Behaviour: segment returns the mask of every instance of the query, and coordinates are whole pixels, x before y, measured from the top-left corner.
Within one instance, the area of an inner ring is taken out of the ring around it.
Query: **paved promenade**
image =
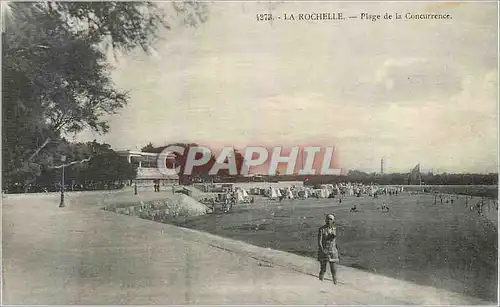
[[[10,195],[3,199],[3,304],[80,304],[133,304],[137,305],[158,304],[346,304],[473,304],[494,305],[494,302],[486,302],[458,294],[393,279],[341,266],[339,270],[340,285],[335,285],[330,281],[319,282],[316,277],[318,266],[315,260],[283,252],[262,248],[196,231],[99,210],[105,204],[131,202],[168,197],[169,191],[158,193],[142,191],[135,197],[130,190],[117,192],[67,193],[67,208],[58,208],[58,194],[20,196]]]

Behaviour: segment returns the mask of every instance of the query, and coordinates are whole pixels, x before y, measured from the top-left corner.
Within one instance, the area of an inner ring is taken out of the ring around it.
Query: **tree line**
[[[137,170],[136,166],[128,162],[126,157],[120,156],[117,152],[113,150],[109,144],[102,144],[95,141],[89,142],[72,142],[62,139],[56,144],[52,144],[46,147],[44,151],[48,158],[47,164],[41,166],[37,173],[28,180],[18,180],[18,178],[10,178],[4,179],[3,186],[3,190],[8,193],[19,193],[48,192],[59,191],[62,185],[62,174],[61,165],[66,165],[64,173],[64,180],[65,190],[71,191],[86,190],[92,190],[115,189],[121,188],[130,180],[136,177]],[[65,161],[60,160],[62,156],[66,157]]]
[[[410,184],[410,172],[406,173],[395,173],[385,174],[369,173],[353,170],[349,171],[346,175],[324,176],[319,175],[315,176],[305,175],[287,175],[246,177],[238,175],[231,175],[228,170],[221,170],[212,176],[208,174],[216,162],[216,157],[212,154],[209,162],[204,165],[194,167],[192,174],[191,176],[183,175],[188,148],[200,146],[195,143],[176,143],[160,146],[155,146],[150,142],[140,150],[145,152],[156,153],[161,153],[167,146],[176,145],[184,148],[184,155],[175,154],[176,162],[180,167],[180,181],[187,183],[198,180],[206,181],[225,182],[271,181],[303,181],[309,184],[321,184],[345,182],[356,182],[366,184],[393,185],[406,185]],[[420,173],[419,175],[423,184],[430,185],[498,185],[498,176],[496,173],[486,174],[475,174],[471,173],[453,174],[444,173],[442,174],[424,174]],[[239,174],[244,161],[243,155],[237,150],[235,150],[235,157],[237,169]],[[201,154],[195,158],[200,159]]]

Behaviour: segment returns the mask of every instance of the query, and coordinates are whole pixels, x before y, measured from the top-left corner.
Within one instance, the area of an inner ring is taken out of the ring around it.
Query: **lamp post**
[[[62,168],[61,185],[61,194],[60,203],[59,207],[61,208],[65,207],[64,198],[64,193],[65,185],[64,186],[65,179],[64,181],[65,173],[64,163],[66,160],[66,156],[64,155],[61,156]]]

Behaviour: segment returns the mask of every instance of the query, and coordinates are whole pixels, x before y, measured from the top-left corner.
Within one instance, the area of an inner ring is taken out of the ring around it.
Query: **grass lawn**
[[[498,245],[497,212],[494,208],[482,217],[466,208],[463,195],[452,204],[434,204],[434,196],[428,194],[410,195],[406,194],[398,196],[380,196],[377,200],[367,196],[344,198],[341,204],[335,199],[286,200],[280,203],[257,197],[254,204],[239,204],[228,214],[218,213],[197,217],[171,219],[169,222],[181,226],[205,231],[215,234],[244,241],[256,245],[290,252],[309,257],[315,257],[317,249],[317,230],[324,222],[324,214],[332,212],[336,216],[339,235],[338,244],[341,255],[341,264],[358,268],[397,278],[408,280],[490,300],[497,301],[497,257]],[[377,208],[384,200],[390,207],[390,213],[381,213]],[[349,213],[349,209],[354,203],[361,212]],[[476,203],[479,198],[475,198],[472,203]]]

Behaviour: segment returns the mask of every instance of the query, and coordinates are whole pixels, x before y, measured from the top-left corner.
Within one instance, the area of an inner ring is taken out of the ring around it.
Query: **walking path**
[[[58,194],[18,196],[10,195],[3,199],[3,304],[80,304],[134,304],[138,305],[159,304],[353,304],[472,304],[495,305],[487,302],[446,291],[418,285],[341,266],[339,270],[340,285],[317,280],[318,265],[315,260],[279,251],[263,248],[197,231],[98,210],[106,204],[156,199],[169,196],[168,191],[158,193],[142,191],[135,197],[131,191],[108,192],[67,193],[67,208],[58,208],[59,198]]]

